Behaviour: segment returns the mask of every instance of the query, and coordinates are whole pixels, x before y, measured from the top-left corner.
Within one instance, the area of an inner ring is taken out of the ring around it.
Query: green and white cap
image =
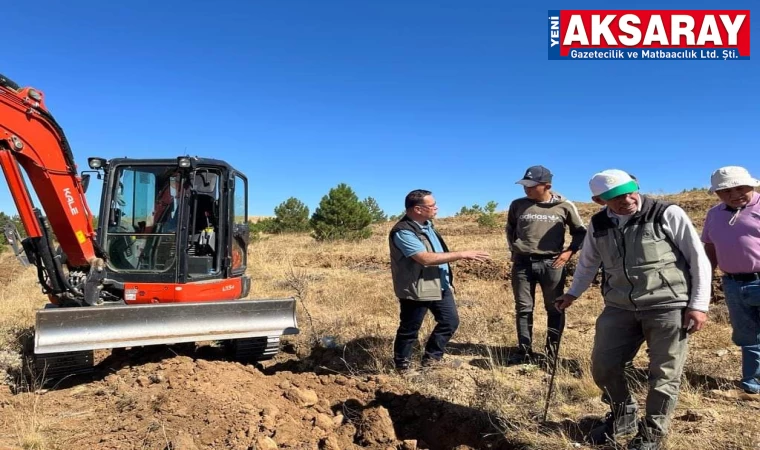
[[[635,192],[639,190],[638,184],[627,172],[615,169],[609,169],[598,173],[593,176],[589,183],[590,188],[593,196],[597,196],[606,201],[618,196]]]

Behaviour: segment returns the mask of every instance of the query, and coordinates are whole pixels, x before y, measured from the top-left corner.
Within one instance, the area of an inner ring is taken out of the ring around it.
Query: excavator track
[[[274,358],[279,351],[280,345],[280,336],[267,336],[260,337],[230,340],[225,342],[231,357],[235,360],[242,362],[248,362],[268,360]]]
[[[90,351],[82,351],[44,354],[29,354],[24,357],[24,366],[23,371],[32,384],[46,385],[55,380],[60,380],[69,376],[79,375],[92,373],[94,369],[94,353],[91,349]]]

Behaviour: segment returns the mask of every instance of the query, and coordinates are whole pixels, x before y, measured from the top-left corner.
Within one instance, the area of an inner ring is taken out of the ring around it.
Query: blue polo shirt
[[[414,232],[407,230],[401,230],[394,235],[394,242],[402,252],[405,257],[410,257],[418,253],[427,251],[424,245]],[[444,251],[439,239],[433,230],[430,221],[420,224],[422,230],[428,238],[435,252],[439,253]],[[448,276],[448,263],[439,265],[442,289],[446,289],[449,287]]]

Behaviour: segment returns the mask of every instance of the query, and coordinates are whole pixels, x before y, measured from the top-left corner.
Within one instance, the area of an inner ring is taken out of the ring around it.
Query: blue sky
[[[748,61],[549,61],[547,55],[548,9],[711,9],[750,9],[757,1],[605,1],[547,2],[393,0],[362,2],[344,0],[216,1],[136,1],[122,2],[91,1],[12,3],[4,5],[3,35],[6,46],[0,71],[20,84],[43,90],[48,106],[66,132],[81,171],[88,156],[174,157],[185,153],[226,159],[249,176],[250,215],[271,215],[276,205],[293,195],[305,202],[313,213],[323,195],[340,182],[348,183],[361,199],[372,195],[389,215],[402,211],[405,193],[418,187],[433,191],[444,217],[467,205],[497,201],[501,211],[523,192],[515,182],[531,164],[544,164],[555,173],[555,189],[575,201],[589,201],[588,180],[596,171],[616,167],[637,175],[645,192],[672,192],[709,185],[710,172],[723,165],[743,165],[759,177],[760,53]],[[16,214],[5,183],[0,188],[0,210]],[[752,50],[759,53],[757,17],[751,24]]]

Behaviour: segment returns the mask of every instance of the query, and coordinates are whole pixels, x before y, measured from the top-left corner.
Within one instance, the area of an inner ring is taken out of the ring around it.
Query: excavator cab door
[[[223,240],[226,229],[225,222],[219,219],[225,216],[221,213],[228,203],[224,201],[223,190],[224,171],[220,168],[202,167],[189,174],[188,189],[186,193],[188,217],[187,234],[179,237],[181,245],[185,250],[182,256],[184,260],[182,265],[183,269],[180,274],[180,282],[189,282],[213,278],[222,278],[224,274],[223,266],[225,246]]]
[[[243,275],[246,271],[247,263],[247,247],[249,243],[249,233],[248,218],[247,179],[242,173],[232,170],[228,179],[229,193],[229,203],[231,206],[229,213],[230,232],[227,242],[231,252],[228,259],[228,265],[227,269],[228,277],[235,277]]]

